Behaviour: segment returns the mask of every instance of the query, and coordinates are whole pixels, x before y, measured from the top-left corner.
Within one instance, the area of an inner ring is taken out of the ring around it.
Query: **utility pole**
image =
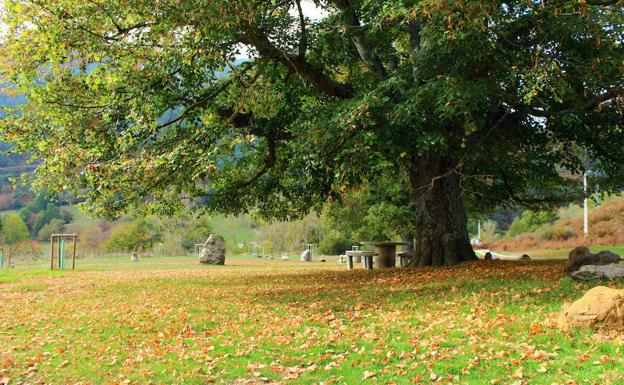
[[[583,229],[584,237],[588,237],[589,230],[588,217],[588,205],[587,190],[588,192],[587,183],[587,171],[585,171],[583,175],[583,183],[584,199],[583,203],[584,211],[584,222]]]

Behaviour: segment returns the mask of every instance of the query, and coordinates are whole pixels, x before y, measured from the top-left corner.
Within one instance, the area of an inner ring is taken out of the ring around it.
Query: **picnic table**
[[[391,268],[396,267],[396,247],[399,245],[407,245],[410,243],[404,242],[363,242],[367,244],[374,246],[376,255],[374,259],[374,264],[375,268]]]
[[[365,268],[369,270],[373,268],[373,258],[374,254],[373,252],[356,250],[352,250],[350,251],[346,251],[345,255],[347,259],[347,269],[353,269],[354,263],[358,263],[363,260]]]

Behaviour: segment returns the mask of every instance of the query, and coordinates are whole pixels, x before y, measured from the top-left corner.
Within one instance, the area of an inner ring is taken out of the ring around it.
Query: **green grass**
[[[239,244],[245,244],[252,241],[255,241],[257,237],[251,226],[251,220],[249,216],[241,216],[237,217],[231,216],[214,216],[210,218],[212,230],[217,234],[222,234],[226,243],[227,244],[233,247]]]
[[[200,266],[194,257],[164,258],[143,258],[138,264],[112,258],[80,261],[77,271],[54,272],[22,268],[0,271],[0,378],[11,378],[11,383],[174,384],[249,384],[272,383],[313,384],[429,384],[433,382],[447,384],[571,384],[624,383],[622,345],[624,335],[615,333],[594,334],[587,329],[564,334],[553,321],[564,301],[578,298],[591,286],[574,282],[561,274],[561,262],[502,262],[469,264],[451,268],[396,269],[370,272],[360,269],[349,271],[335,263],[254,260],[243,257],[229,257],[226,266]],[[614,287],[624,287],[624,283],[607,283]]]

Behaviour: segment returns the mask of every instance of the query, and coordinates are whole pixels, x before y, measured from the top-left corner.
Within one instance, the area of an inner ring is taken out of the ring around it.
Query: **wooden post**
[[[50,256],[51,270],[54,270],[54,236],[51,236],[50,247]]]
[[[75,270],[76,251],[76,244],[77,238],[75,235],[73,238],[73,246],[72,263],[72,270]]]

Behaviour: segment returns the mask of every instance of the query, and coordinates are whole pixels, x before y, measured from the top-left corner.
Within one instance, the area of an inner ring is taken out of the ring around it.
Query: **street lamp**
[[[587,187],[587,177],[588,171],[585,171],[583,175],[583,184],[584,198],[583,202],[584,214],[584,221],[583,228],[584,238],[588,237],[589,230],[588,217],[588,208]]]

